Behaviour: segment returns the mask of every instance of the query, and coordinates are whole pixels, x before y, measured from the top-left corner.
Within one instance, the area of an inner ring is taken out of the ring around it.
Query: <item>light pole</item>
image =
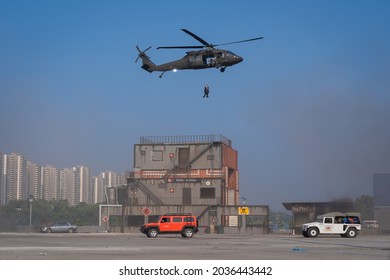
[[[32,203],[34,200],[33,195],[31,195],[29,196],[30,208],[30,229],[31,231],[32,223]]]

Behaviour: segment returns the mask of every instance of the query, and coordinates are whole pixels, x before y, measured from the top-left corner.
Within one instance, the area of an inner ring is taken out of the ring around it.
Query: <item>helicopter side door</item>
[[[189,63],[190,67],[195,69],[200,68],[204,68],[206,64],[207,66],[207,61],[205,59],[204,55],[198,54],[194,54],[189,56]]]
[[[217,67],[217,68],[221,66],[224,60],[225,54],[224,56],[224,52],[218,51],[220,52],[215,52],[203,55],[203,65],[207,67]]]
[[[215,65],[216,59],[214,53],[210,53],[212,54],[205,54],[202,56],[203,60],[203,65],[207,67],[214,67]]]

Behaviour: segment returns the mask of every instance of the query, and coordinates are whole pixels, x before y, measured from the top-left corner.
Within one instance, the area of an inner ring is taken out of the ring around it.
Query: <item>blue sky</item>
[[[324,201],[345,197],[355,198],[363,194],[372,195],[372,173],[390,172],[390,91],[389,72],[390,64],[390,4],[385,1],[69,1],[0,1],[0,150],[6,153],[17,152],[42,165],[48,164],[62,168],[82,164],[92,168],[94,174],[107,170],[123,172],[132,168],[134,146],[142,136],[222,134],[233,141],[233,147],[239,152],[240,192],[253,204],[268,204],[273,209],[282,209],[281,201]],[[243,57],[245,61],[221,73],[216,69],[166,73],[162,79],[143,70],[134,62],[137,56],[136,45],[143,49],[153,46],[147,53],[157,65],[185,56],[184,50],[156,50],[157,46],[198,43],[181,31],[181,27],[190,30],[207,41],[216,44],[264,36],[263,40],[225,47]],[[203,100],[203,85],[210,85],[210,98]]]

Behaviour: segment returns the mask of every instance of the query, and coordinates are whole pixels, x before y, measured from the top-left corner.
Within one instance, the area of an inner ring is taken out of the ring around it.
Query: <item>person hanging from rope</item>
[[[208,97],[209,91],[209,87],[207,83],[204,88],[204,93],[203,98],[206,98],[204,97],[208,98],[209,96]]]

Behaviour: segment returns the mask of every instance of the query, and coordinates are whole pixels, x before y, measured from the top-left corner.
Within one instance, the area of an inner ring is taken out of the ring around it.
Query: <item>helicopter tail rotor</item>
[[[139,53],[137,59],[136,57],[135,63],[137,63],[139,59],[139,58],[143,59],[147,58],[145,59],[150,59],[150,57],[146,55],[146,51],[148,51],[151,47],[151,46],[144,50],[145,51],[141,51],[141,49],[137,46],[136,47]]]
[[[136,47],[139,53],[137,58],[136,58],[135,62],[136,64],[141,57],[142,63],[141,69],[142,68],[150,73],[156,70],[156,65],[151,61],[149,56],[146,55],[146,51],[147,51],[152,47],[149,47],[143,51],[137,46]]]

